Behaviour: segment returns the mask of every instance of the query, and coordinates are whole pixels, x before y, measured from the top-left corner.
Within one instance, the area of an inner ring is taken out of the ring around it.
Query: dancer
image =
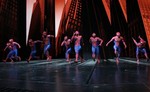
[[[14,54],[12,47],[10,43],[8,42],[6,45],[6,46],[4,50],[5,52],[7,48],[8,49],[10,50],[8,54],[7,55],[6,59],[2,61],[6,62],[9,58],[11,61],[12,62],[13,62],[12,58],[13,56],[13,52]]]
[[[97,62],[100,63],[100,59],[99,50],[99,46],[101,46],[103,42],[103,40],[95,35],[97,34],[95,33],[94,32],[90,38],[90,42],[92,45],[92,57],[94,60],[95,61],[96,56],[97,58]],[[100,42],[100,43],[99,44],[99,42]]]
[[[121,40],[122,41],[125,47],[126,50],[127,46],[123,38],[120,33],[121,32],[116,32],[116,36],[112,37],[112,39],[105,45],[108,46],[110,42],[114,41],[114,45],[113,49],[114,47],[114,52],[116,56],[116,63],[119,64],[119,59],[121,51],[120,44]]]
[[[138,56],[141,51],[142,54],[143,52],[147,60],[148,63],[149,59],[149,56],[148,58],[147,52],[145,48],[146,42],[144,39],[139,36],[138,38],[141,40],[138,42],[133,38],[132,38],[136,46],[136,54],[137,64],[139,64],[139,56]]]
[[[71,40],[75,42],[74,46],[75,54],[76,52],[75,59],[76,64],[78,61],[79,56],[81,58],[81,62],[83,62],[83,58],[81,57],[82,56],[78,54],[81,54],[81,48],[82,50],[81,46],[82,42],[82,37],[79,33],[79,31],[76,31],[73,35],[71,39]]]
[[[17,50],[18,47],[21,48],[20,44],[16,42],[15,43],[13,39],[10,39],[5,48],[4,51],[8,48],[10,49],[10,50],[5,60],[2,61],[6,62],[9,58],[11,61],[12,62],[14,62],[12,58],[14,58],[20,61],[21,61],[21,59],[18,55],[18,48]]]
[[[52,56],[49,55],[49,50],[51,46],[50,39],[50,37],[55,37],[52,35],[48,35],[47,32],[44,31],[42,34],[42,38],[44,45],[44,55],[46,55],[48,61],[51,61]]]
[[[41,42],[41,43],[43,42],[38,40],[36,41],[31,40],[33,39],[29,39],[29,45],[31,49],[31,52],[29,57],[27,61],[29,64],[29,61],[33,58],[40,58],[38,57],[34,56],[36,55],[36,43]]]
[[[69,55],[71,51],[71,45],[70,47],[71,43],[71,40],[67,38],[69,37],[65,36],[64,39],[64,40],[61,44],[61,46],[65,46],[66,50],[65,54],[66,58],[66,61],[70,63],[70,59]]]

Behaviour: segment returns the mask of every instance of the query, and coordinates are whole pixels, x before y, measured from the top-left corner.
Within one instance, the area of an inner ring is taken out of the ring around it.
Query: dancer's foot
[[[139,60],[138,58],[137,63],[139,66]]]
[[[18,57],[18,60],[21,61],[21,57]]]
[[[69,62],[71,60],[68,59],[65,61]]]
[[[29,63],[29,61],[31,60],[27,59],[27,63]]]
[[[3,60],[4,63],[6,63],[6,60]]]
[[[73,61],[76,63],[78,63],[78,60]]]
[[[97,61],[98,65],[100,62],[99,58]]]
[[[47,59],[47,61],[51,61],[51,57],[50,55]]]
[[[12,59],[11,61],[12,65],[14,62]]]
[[[116,63],[118,66],[119,62],[119,58],[116,58]]]
[[[79,60],[81,61],[82,64],[84,61],[84,59]]]

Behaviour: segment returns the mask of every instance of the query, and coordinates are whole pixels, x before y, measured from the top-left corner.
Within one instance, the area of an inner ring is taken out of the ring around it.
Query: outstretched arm
[[[106,46],[110,45],[108,44],[114,40],[114,36],[106,45]]]
[[[9,46],[10,45],[7,45],[4,50],[5,51]]]
[[[64,44],[64,40],[61,44],[62,47]]]

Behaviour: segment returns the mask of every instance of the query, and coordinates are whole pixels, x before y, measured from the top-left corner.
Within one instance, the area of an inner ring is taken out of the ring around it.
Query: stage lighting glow
[[[55,37],[57,37],[58,32],[60,23],[62,16],[63,11],[65,4],[66,0],[55,0]]]
[[[65,0],[65,4],[66,4],[68,0]]]
[[[132,59],[126,58],[128,59],[120,59],[121,62],[119,63],[127,62],[125,63],[130,63],[137,64],[136,60],[134,60],[131,58]],[[139,62],[139,64],[144,65],[150,65],[150,64],[142,62],[145,60],[141,60],[141,62]],[[114,59],[107,59],[111,62],[116,62],[116,60]]]
[[[82,63],[78,66],[93,66],[97,63],[92,60],[94,59],[89,59],[87,60],[85,60],[87,61]]]
[[[109,21],[111,25],[111,20],[110,7],[110,0],[102,0],[105,10],[109,20]]]
[[[33,8],[33,6],[36,1],[37,0],[26,0],[26,43],[27,45],[29,33],[31,21],[32,14]]]
[[[148,0],[138,0],[139,7],[141,14],[141,15],[143,22],[145,30],[145,32],[146,34],[149,47],[150,50],[150,1]]]

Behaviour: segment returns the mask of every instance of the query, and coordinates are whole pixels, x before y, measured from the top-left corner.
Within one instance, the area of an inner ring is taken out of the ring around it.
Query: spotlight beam
[[[26,45],[28,41],[30,27],[32,14],[33,8],[33,6],[36,1],[37,0],[26,0]]]
[[[62,16],[63,11],[65,4],[66,1],[64,0],[55,0],[55,37],[57,37],[58,32],[60,24],[60,23]]]

